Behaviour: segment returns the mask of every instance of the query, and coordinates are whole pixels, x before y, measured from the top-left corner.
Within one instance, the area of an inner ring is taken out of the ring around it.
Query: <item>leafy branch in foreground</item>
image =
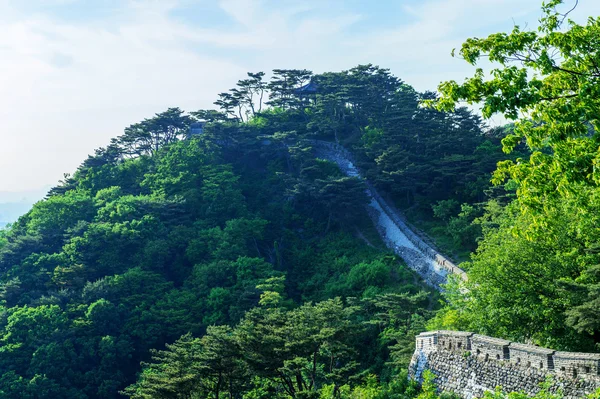
[[[598,271],[600,234],[600,150],[600,18],[590,17],[582,26],[567,18],[572,8],[560,0],[544,2],[539,28],[533,31],[526,31],[517,26],[509,33],[497,33],[484,38],[467,39],[460,50],[460,55],[473,66],[484,57],[496,66],[487,77],[480,67],[462,84],[452,81],[442,83],[439,87],[441,98],[427,103],[441,110],[449,110],[462,101],[482,105],[484,118],[499,112],[509,119],[516,120],[514,130],[502,140],[504,151],[511,152],[524,141],[531,151],[529,159],[519,158],[500,162],[493,178],[495,184],[506,183],[516,187],[516,200],[493,217],[493,227],[483,229],[484,237],[468,265],[469,281],[461,291],[449,290],[449,304],[436,319],[442,325],[452,325],[518,340],[532,340],[540,345],[576,350],[597,350],[600,343],[600,314],[595,305],[600,279]]]

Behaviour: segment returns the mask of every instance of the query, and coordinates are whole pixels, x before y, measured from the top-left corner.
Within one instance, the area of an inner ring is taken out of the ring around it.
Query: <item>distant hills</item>
[[[43,189],[23,191],[7,192],[0,191],[0,228],[5,226],[9,223],[15,222],[18,218],[29,210],[33,204],[43,198],[48,190],[48,188],[43,188]]]
[[[9,223],[15,222],[18,218],[29,210],[34,202],[25,200],[20,202],[16,202],[0,203],[0,227],[5,227]]]

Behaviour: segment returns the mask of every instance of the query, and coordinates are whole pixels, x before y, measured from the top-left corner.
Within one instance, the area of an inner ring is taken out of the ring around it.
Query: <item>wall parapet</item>
[[[493,391],[497,385],[510,390],[518,391],[522,390],[532,395],[539,391],[539,384],[548,376],[553,377],[554,391],[563,390],[566,399],[582,397],[600,387],[600,353],[565,352],[467,332],[438,330],[421,333],[416,338],[416,347],[409,370],[411,378],[420,381],[423,370],[430,369],[436,376],[436,382],[442,391],[452,391],[466,398],[474,398],[486,391]]]

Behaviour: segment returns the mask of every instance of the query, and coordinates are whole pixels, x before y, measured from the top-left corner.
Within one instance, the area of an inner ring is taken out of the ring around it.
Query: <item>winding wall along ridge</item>
[[[476,334],[469,332],[445,331],[433,331],[420,334],[416,339],[416,347],[409,369],[410,377],[420,381],[424,370],[429,369],[434,373],[439,391],[454,392],[466,399],[478,398],[500,386],[506,391],[522,391],[533,396],[541,390],[540,384],[552,377],[550,392],[563,392],[565,399],[582,398],[600,388],[600,353],[563,352]],[[367,210],[384,242],[406,261],[407,265],[421,275],[427,283],[438,289],[447,281],[447,275],[452,274],[462,279],[467,280],[467,274],[426,242],[410,227],[402,213],[389,204],[366,179],[362,177],[349,152],[338,144],[313,139],[312,144],[317,156],[335,162],[346,175],[362,178],[367,186],[367,192],[371,200]]]
[[[439,290],[441,285],[447,283],[447,274],[453,274],[466,281],[467,276],[465,272],[423,240],[407,223],[405,217],[396,209],[392,207],[362,175],[354,163],[352,155],[341,145],[329,142],[317,140],[309,140],[314,149],[316,155],[336,163],[346,175],[360,178],[364,180],[367,186],[367,193],[372,200],[367,208],[369,214],[383,240],[387,246],[404,259],[408,266],[415,271],[430,285]]]
[[[476,334],[469,332],[445,331],[433,331],[420,334],[416,339],[416,347],[409,369],[409,376],[420,382],[424,370],[429,369],[434,373],[439,391],[454,392],[466,399],[478,398],[500,386],[506,391],[522,391],[533,396],[541,390],[540,384],[552,377],[551,392],[563,392],[565,399],[582,398],[600,388],[600,354],[592,353],[563,352]],[[410,227],[402,213],[389,204],[366,179],[362,177],[349,152],[339,144],[316,140],[310,141],[318,156],[336,163],[345,174],[363,179],[367,186],[367,193],[372,200],[366,208],[384,242],[429,284],[438,289],[447,281],[447,275],[452,274],[462,279],[467,280],[467,274],[426,242]]]

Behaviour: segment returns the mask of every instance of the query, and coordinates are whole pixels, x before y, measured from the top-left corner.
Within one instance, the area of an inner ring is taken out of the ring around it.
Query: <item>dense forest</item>
[[[417,204],[433,216],[432,204],[479,202],[497,158],[502,158],[499,136],[485,134],[479,118],[463,108],[449,113],[420,107],[419,100],[433,95],[418,93],[384,69],[365,64],[344,72],[315,75],[303,70],[274,70],[272,80],[263,83],[262,74],[250,74],[216,102],[220,110],[202,110],[186,114],[175,107],[131,126],[106,147],[100,149],[3,234],[0,262],[3,274],[1,293],[3,304],[0,389],[8,395],[28,397],[119,397],[120,390],[133,397],[178,397],[173,392],[194,391],[196,396],[226,394],[232,397],[312,397],[329,388],[334,396],[375,379],[400,383],[398,390],[409,389],[394,376],[406,367],[413,349],[414,335],[422,331],[440,301],[381,242],[364,209],[367,199],[363,180],[344,176],[334,164],[314,157],[309,138],[339,141],[353,149],[371,180],[407,207]],[[206,121],[202,134],[190,136],[190,126],[199,120]],[[309,81],[319,89],[312,94],[300,91]],[[269,99],[265,104],[253,101],[263,96]],[[443,217],[453,213],[448,205]]]
[[[215,109],[188,112],[174,107],[134,124],[90,156],[18,221],[0,233],[0,397],[11,398],[355,398],[438,398],[429,375],[421,388],[406,379],[406,367],[413,352],[415,335],[429,328],[462,329],[569,350],[597,351],[600,340],[598,193],[598,78],[600,22],[591,18],[585,27],[567,22],[554,1],[545,5],[540,31],[520,31],[467,41],[459,53],[473,65],[484,55],[499,65],[489,79],[480,72],[463,83],[445,82],[437,93],[420,93],[386,69],[364,64],[345,71],[316,74],[304,69],[274,69],[268,80],[263,72],[249,73],[230,90],[216,96]],[[455,260],[463,260],[470,280],[450,283],[443,296],[429,288],[383,244],[364,209],[368,201],[363,180],[345,176],[334,163],[316,157],[311,145],[313,139],[339,143],[352,152],[363,175]],[[499,112],[515,122],[502,127],[487,127],[475,111],[455,105],[462,101],[483,104],[483,118]],[[506,397],[498,391],[488,397]]]

